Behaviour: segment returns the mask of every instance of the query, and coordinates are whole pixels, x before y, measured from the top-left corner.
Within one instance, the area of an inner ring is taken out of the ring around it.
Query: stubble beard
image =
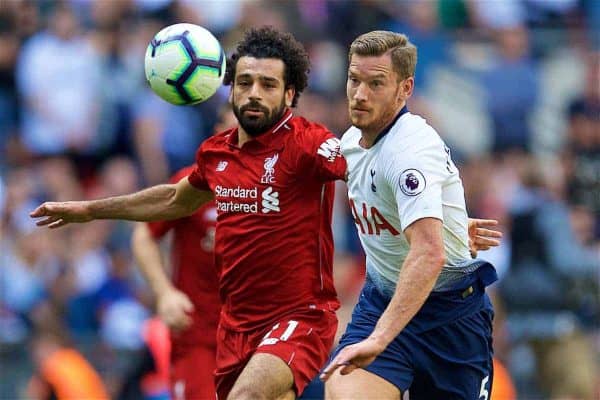
[[[358,116],[352,118],[352,108],[349,109],[352,125],[359,129],[364,133],[372,135],[378,135],[393,119],[396,114],[395,108],[393,104],[386,104],[383,109],[386,110],[379,115],[374,117],[370,113],[362,118]]]
[[[235,102],[232,106],[233,111],[240,125],[248,135],[255,137],[260,135],[270,130],[283,116],[286,107],[284,98],[279,106],[279,107],[270,110],[265,106],[257,102],[250,102],[242,106],[238,106]],[[263,117],[247,117],[244,113],[247,109],[255,110],[259,110],[263,113]]]

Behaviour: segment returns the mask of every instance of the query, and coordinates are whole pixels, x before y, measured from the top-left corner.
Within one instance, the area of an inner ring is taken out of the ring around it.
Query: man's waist
[[[450,270],[444,269],[440,274],[433,291],[430,293],[429,298],[436,297],[443,295],[451,296],[457,294],[462,295],[464,290],[479,288],[483,289],[496,281],[498,278],[495,268],[492,264],[484,260],[478,259],[474,259],[457,268]],[[383,275],[375,273],[373,269],[367,268],[367,274],[365,288],[369,288],[369,290],[374,290],[373,294],[379,297],[382,302],[389,302],[394,294],[397,282],[389,279]]]
[[[258,314],[244,312],[241,310],[227,310],[224,308],[219,322],[221,327],[231,331],[241,332],[245,332],[263,329],[269,327],[290,315],[294,315],[305,314],[309,315],[316,310],[323,310],[329,312],[335,312],[340,306],[339,300],[334,296],[329,300],[320,299],[307,303],[303,301],[299,304],[283,306],[280,304],[276,307],[262,313]]]
[[[444,292],[432,292],[417,313],[411,320],[405,329],[414,333],[420,333],[454,321],[485,309],[493,310],[491,304],[485,293],[485,286],[474,281],[472,285],[456,290]],[[387,307],[390,301],[390,297],[386,296],[380,292],[372,282],[366,282],[362,295],[368,297],[368,303],[376,310],[375,315],[379,315],[383,313]]]
[[[438,278],[433,290],[434,293],[440,293],[465,290],[470,286],[474,284],[480,285],[484,288],[499,280],[494,266],[490,263],[481,259],[470,259],[459,265],[453,266],[444,266]]]

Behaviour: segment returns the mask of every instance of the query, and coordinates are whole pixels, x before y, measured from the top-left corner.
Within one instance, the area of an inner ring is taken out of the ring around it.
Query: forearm
[[[380,343],[385,347],[401,332],[422,306],[431,292],[439,275],[443,262],[423,252],[416,252],[411,250],[408,254],[402,267],[393,297],[378,322],[370,337]]]
[[[106,198],[87,202],[87,209],[93,219],[118,219],[140,221],[166,220],[180,218],[189,215],[193,210],[175,201],[176,197],[176,185],[172,184],[165,184],[151,187],[141,191],[126,195]]]
[[[172,289],[173,286],[165,271],[158,242],[152,236],[148,228],[145,223],[138,223],[132,235],[132,251],[139,268],[152,290],[155,296],[158,297],[167,290]]]

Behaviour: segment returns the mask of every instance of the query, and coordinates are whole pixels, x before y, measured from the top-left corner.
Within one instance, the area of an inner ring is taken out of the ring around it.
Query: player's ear
[[[410,77],[404,80],[403,80],[401,84],[402,88],[402,92],[405,98],[407,98],[411,96],[413,92],[414,88],[414,77]]]
[[[230,89],[228,97],[228,100],[229,104],[233,106],[233,88],[234,86],[233,81],[231,85],[230,84]]]
[[[291,107],[295,94],[295,89],[294,87],[290,85],[285,90],[284,95],[285,99],[285,103],[287,107]]]

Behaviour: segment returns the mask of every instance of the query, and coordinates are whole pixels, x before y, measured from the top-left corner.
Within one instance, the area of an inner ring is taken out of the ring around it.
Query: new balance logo
[[[328,162],[334,162],[336,158],[341,156],[340,151],[340,140],[336,138],[330,138],[321,144],[318,150],[317,149],[317,154],[327,158]]]
[[[269,186],[262,193],[262,213],[268,213],[272,211],[275,212],[280,212],[278,195],[278,192],[273,192],[273,188]]]
[[[225,170],[228,164],[228,162],[226,161],[220,161],[217,166],[215,170],[218,172],[221,172]]]

